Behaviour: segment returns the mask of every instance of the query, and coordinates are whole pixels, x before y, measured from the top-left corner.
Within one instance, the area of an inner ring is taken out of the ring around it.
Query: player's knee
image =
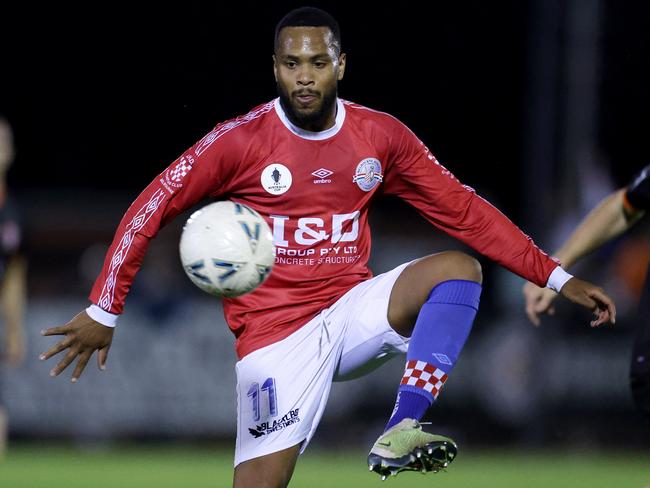
[[[235,474],[233,484],[233,488],[249,488],[253,487],[258,488],[287,488],[288,485],[291,478],[291,473],[288,473],[280,475],[277,473],[272,473],[269,477],[269,474],[262,472],[251,474],[242,475],[236,471]]]
[[[290,482],[300,449],[300,444],[296,444],[295,446],[269,454],[244,461],[238,464],[235,468],[233,484],[233,488],[286,488]]]
[[[482,283],[482,269],[480,263],[474,258],[460,251],[448,251],[445,255],[448,279],[459,279],[473,281],[478,283]]]

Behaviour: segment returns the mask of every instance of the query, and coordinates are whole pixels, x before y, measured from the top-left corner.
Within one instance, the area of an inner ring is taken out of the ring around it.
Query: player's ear
[[[346,62],[346,55],[345,53],[341,53],[338,58],[339,64],[338,75],[337,80],[340,81],[343,79],[345,70]]]
[[[274,77],[277,84],[278,79],[277,72],[277,62],[275,54],[272,57],[273,61],[273,65]]]

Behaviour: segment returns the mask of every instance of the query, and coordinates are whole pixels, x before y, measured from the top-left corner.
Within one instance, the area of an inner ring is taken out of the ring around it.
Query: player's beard
[[[336,113],[337,86],[326,92],[322,92],[322,101],[319,108],[308,111],[297,109],[294,102],[289,94],[279,82],[277,88],[281,105],[290,121],[297,126],[303,129],[313,131],[321,131],[328,128],[324,126],[330,114]]]

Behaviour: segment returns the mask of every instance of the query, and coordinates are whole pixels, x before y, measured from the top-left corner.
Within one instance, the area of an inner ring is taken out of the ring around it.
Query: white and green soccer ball
[[[204,291],[215,296],[232,298],[250,292],[262,284],[270,274],[274,263],[275,251],[271,230],[259,213],[247,206],[229,201],[221,201],[207,205],[193,213],[184,226],[180,241],[180,256],[183,267],[187,275],[194,284]]]

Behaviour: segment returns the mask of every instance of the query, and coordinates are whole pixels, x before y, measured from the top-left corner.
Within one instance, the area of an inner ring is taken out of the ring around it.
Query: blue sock
[[[419,313],[409,344],[405,372],[398,390],[397,401],[392,415],[387,425],[386,430],[395,425],[405,418],[420,420],[429,407],[437,397],[448,376],[456,362],[470,332],[478,308],[481,289],[481,285],[473,281],[461,280],[449,280],[441,283],[434,287]]]

